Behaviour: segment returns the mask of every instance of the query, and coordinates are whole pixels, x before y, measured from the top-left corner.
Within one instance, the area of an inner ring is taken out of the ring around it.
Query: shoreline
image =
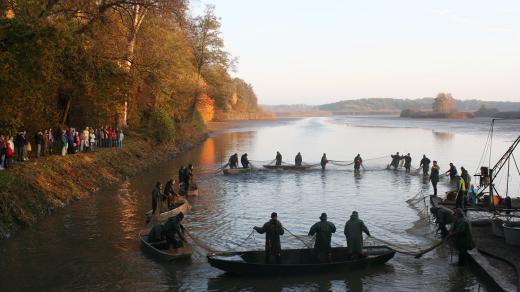
[[[109,187],[141,172],[166,159],[172,159],[185,152],[201,144],[210,135],[206,133],[192,134],[186,138],[179,138],[183,143],[174,142],[158,144],[148,141],[143,136],[130,136],[123,148],[109,148],[89,153],[82,153],[64,156],[55,155],[19,163],[9,170],[0,172],[0,240],[5,240],[21,229],[32,226],[48,216],[53,214],[55,210],[65,207],[88,196],[93,195],[102,189]]]

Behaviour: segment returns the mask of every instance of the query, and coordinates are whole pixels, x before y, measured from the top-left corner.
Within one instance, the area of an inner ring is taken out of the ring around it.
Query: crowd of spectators
[[[115,129],[111,127],[103,127],[93,128],[87,127],[81,131],[71,128],[57,132],[51,129],[40,130],[36,131],[32,139],[28,136],[27,131],[18,132],[15,136],[8,136],[0,135],[0,170],[12,167],[13,161],[22,162],[34,158],[58,154],[63,156],[83,152],[91,152],[98,148],[118,147],[123,148],[124,134],[122,129]]]

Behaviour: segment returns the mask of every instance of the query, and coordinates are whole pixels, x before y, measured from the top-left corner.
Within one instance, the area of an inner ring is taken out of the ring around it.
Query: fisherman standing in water
[[[275,157],[276,162],[276,166],[281,166],[282,162],[282,154],[281,156],[280,152],[277,151],[276,158]]]
[[[325,167],[328,162],[328,160],[325,153],[323,153],[323,156],[322,156],[320,164],[321,164],[322,170],[325,170]]]
[[[434,192],[434,195],[436,198],[437,194],[437,183],[439,182],[440,176],[440,168],[437,163],[438,162],[434,160],[433,163],[433,165],[431,169],[431,173],[429,177],[430,182],[431,181]]]
[[[405,162],[404,161],[404,165],[406,172],[406,173],[410,173],[410,171],[412,159],[409,152],[408,154],[407,154],[407,155],[403,157],[403,158]]]
[[[423,172],[423,176],[428,176],[430,161],[431,160],[427,158],[426,155],[423,155],[423,157],[420,162],[420,167],[422,167]]]
[[[401,155],[400,157],[399,152],[395,152],[397,153],[395,155],[391,155],[392,160],[390,166],[394,168],[395,169],[397,169],[400,161],[401,159]]]
[[[362,166],[363,161],[360,155],[361,154],[357,154],[357,155],[354,159],[354,169],[355,171],[359,171]]]

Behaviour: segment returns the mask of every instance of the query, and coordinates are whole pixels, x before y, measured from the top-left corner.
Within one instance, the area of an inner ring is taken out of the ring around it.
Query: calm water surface
[[[199,197],[191,199],[193,210],[186,218],[186,224],[195,236],[218,250],[262,249],[263,237],[259,235],[244,242],[254,225],[262,225],[275,210],[284,226],[296,234],[304,235],[322,212],[327,212],[330,220],[336,224],[338,231],[332,238],[335,245],[344,245],[343,227],[351,212],[356,209],[374,236],[406,246],[426,246],[432,242],[432,231],[426,220],[421,220],[417,208],[411,208],[405,201],[419,193],[430,194],[430,188],[419,175],[408,175],[401,171],[389,171],[384,169],[389,162],[384,156],[394,152],[411,153],[416,168],[423,153],[439,162],[444,171],[451,160],[457,167],[464,166],[472,172],[477,169],[489,128],[489,120],[458,121],[454,122],[405,120],[392,117],[359,117],[336,116],[324,118],[312,118],[264,122],[246,122],[236,128],[215,134],[199,147],[172,161],[165,162],[115,187],[107,189],[57,212],[34,227],[20,232],[10,239],[0,243],[0,291],[37,290],[84,290],[163,291],[167,290],[216,291],[435,291],[487,290],[473,273],[450,264],[450,247],[441,248],[420,259],[399,255],[380,268],[352,273],[280,278],[241,278],[228,276],[208,265],[202,249],[197,249],[190,263],[178,264],[162,263],[142,251],[136,235],[144,226],[143,215],[150,207],[150,192],[156,180],[165,181],[176,174],[180,164],[194,163],[201,193]],[[261,171],[239,176],[224,176],[214,172],[230,154],[247,152],[256,165],[271,161],[278,149],[286,162],[292,162],[297,151],[302,152],[304,163],[317,163],[324,151],[331,160],[351,161],[358,152],[366,159],[364,172],[355,175],[350,166],[330,166],[323,172],[317,168],[304,172]],[[493,160],[503,152],[520,131],[519,123],[504,123],[498,126],[493,145]],[[286,234],[282,242],[283,247],[302,247],[302,243]],[[519,195],[520,187],[519,179],[511,179],[509,187],[515,197]],[[445,178],[440,185],[441,193],[451,187]]]

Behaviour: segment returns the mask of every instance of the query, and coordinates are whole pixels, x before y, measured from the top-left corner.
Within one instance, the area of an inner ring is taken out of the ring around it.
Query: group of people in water
[[[313,249],[313,255],[316,262],[328,262],[332,261],[332,251],[331,242],[332,234],[336,232],[336,228],[334,224],[327,220],[327,214],[323,212],[319,218],[320,220],[310,227],[308,234],[310,236],[315,236],[315,243]],[[265,223],[262,227],[252,227],[255,231],[266,236],[265,245],[265,262],[281,264],[281,245],[280,236],[284,234],[284,228],[279,220],[276,212],[272,212],[270,220]],[[363,232],[370,236],[370,232],[361,219],[359,219],[358,211],[353,211],[349,219],[346,223],[344,229],[344,234],[346,238],[348,250],[350,255],[353,259],[366,257],[363,251],[363,239],[362,234]]]

